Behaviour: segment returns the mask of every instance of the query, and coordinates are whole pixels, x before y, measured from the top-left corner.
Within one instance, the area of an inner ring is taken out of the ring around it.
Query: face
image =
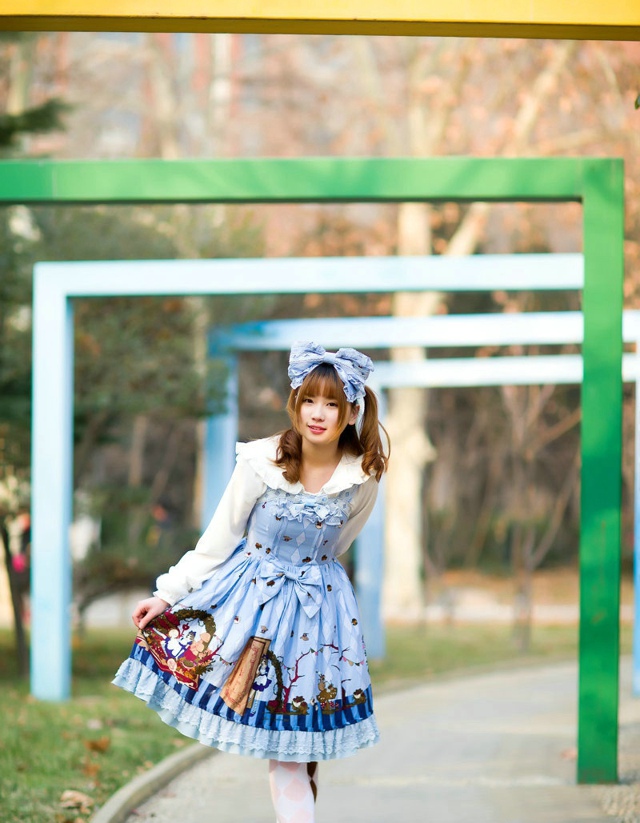
[[[304,395],[299,406],[299,416],[298,429],[304,441],[317,446],[328,445],[337,442],[345,426],[340,426],[340,414],[338,402],[334,399],[321,395]],[[354,411],[346,423],[354,423],[357,415]]]

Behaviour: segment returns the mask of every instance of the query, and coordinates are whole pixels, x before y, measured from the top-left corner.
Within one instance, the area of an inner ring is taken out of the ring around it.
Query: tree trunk
[[[18,672],[20,677],[27,677],[29,673],[29,653],[24,628],[22,608],[22,600],[15,574],[9,542],[9,534],[4,519],[0,523],[0,539],[3,545],[5,562],[9,584],[13,611]]]
[[[169,482],[172,470],[179,455],[185,427],[183,423],[178,422],[174,426],[168,438],[161,465],[158,469],[151,485],[151,493],[150,495],[152,503],[158,502],[162,496]]]
[[[233,34],[223,32],[210,35],[210,62],[211,70],[209,79],[207,120],[209,139],[212,140],[211,153],[219,157],[225,156],[229,139],[228,128],[230,121],[232,98],[232,52]],[[204,385],[206,380],[208,355],[207,348],[208,333],[211,323],[207,300],[201,297],[188,297],[187,301],[194,311],[193,335],[194,359]],[[206,420],[199,420],[196,424],[196,461],[191,512],[192,525],[196,528],[200,528],[202,524],[204,483]],[[217,203],[212,212],[212,223],[215,228],[223,227],[226,217],[226,205]],[[193,256],[197,255],[197,248],[193,249]]]
[[[515,563],[514,569],[516,588],[514,603],[513,639],[517,650],[524,655],[530,648],[531,640],[533,597],[533,570],[529,562],[532,548],[535,543],[535,526],[532,525],[526,528],[522,526],[517,527],[518,534],[513,548]]]
[[[98,440],[100,436],[105,430],[111,419],[111,412],[107,410],[102,410],[90,415],[88,422],[83,432],[81,442],[74,448],[74,484],[80,487],[83,475],[86,471]]]
[[[389,393],[389,408],[386,423],[392,444],[393,458],[390,462],[386,490],[386,506],[385,541],[387,554],[383,593],[383,607],[387,616],[419,618],[423,605],[423,588],[421,584],[422,554],[422,490],[425,466],[434,456],[434,450],[425,433],[427,395],[424,389],[416,388],[392,389]],[[431,245],[429,208],[425,204],[407,203],[399,207],[399,253],[403,255],[429,254]],[[397,293],[393,299],[393,315],[399,317],[428,316],[434,313],[441,299],[437,293]],[[395,362],[422,361],[426,354],[423,348],[403,348],[391,350],[391,360]]]
[[[146,442],[146,437],[149,424],[149,420],[146,415],[140,414],[134,418],[130,453],[128,479],[128,485],[132,487],[142,486],[144,461],[144,453]]]
[[[147,416],[140,414],[135,417],[133,427],[129,461],[128,488],[136,488],[142,486],[144,467],[144,456],[149,420]],[[134,546],[137,542],[147,520],[148,514],[146,510],[140,511],[136,509],[130,509],[127,534],[129,546]]]
[[[35,36],[23,34],[18,42],[14,43],[9,68],[9,80],[6,101],[6,110],[8,114],[17,115],[23,112],[28,106],[36,42]]]
[[[177,98],[174,84],[175,56],[171,48],[171,37],[162,33],[150,33],[147,38],[149,78],[151,83],[154,112],[153,117],[160,155],[164,159],[176,159],[180,157],[180,145],[178,133],[178,124],[180,120],[180,107]]]

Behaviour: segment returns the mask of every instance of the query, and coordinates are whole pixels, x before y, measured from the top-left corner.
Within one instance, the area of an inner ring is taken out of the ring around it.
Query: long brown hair
[[[344,427],[338,442],[340,454],[363,455],[362,466],[364,472],[374,476],[378,482],[388,465],[388,455],[383,446],[380,430],[384,431],[388,445],[388,435],[378,418],[378,403],[374,392],[365,386],[365,412],[361,432],[359,436],[354,425],[347,423],[353,412],[353,404],[347,401],[343,384],[334,367],[329,364],[321,364],[311,371],[297,390],[292,390],[288,398],[287,409],[292,426],[281,433],[275,460],[276,465],[284,469],[283,475],[288,482],[294,483],[299,481],[302,457],[302,437],[299,432],[300,408],[305,397],[324,396],[338,403],[338,423],[340,428]]]

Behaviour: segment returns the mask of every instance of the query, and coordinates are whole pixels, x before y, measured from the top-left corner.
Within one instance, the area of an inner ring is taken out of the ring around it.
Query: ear
[[[359,404],[353,404],[351,414],[348,421],[348,425],[354,425],[357,421],[359,410]]]

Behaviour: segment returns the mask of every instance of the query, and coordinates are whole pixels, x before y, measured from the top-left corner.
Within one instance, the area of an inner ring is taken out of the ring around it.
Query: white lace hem
[[[134,694],[156,711],[163,722],[175,728],[183,734],[204,744],[225,751],[265,759],[275,759],[283,761],[305,762],[336,759],[354,755],[359,749],[373,746],[380,737],[374,715],[341,729],[313,732],[262,729],[234,722],[210,713],[184,702],[178,693],[166,684],[151,670],[135,659],[130,658],[124,662],[113,680],[114,684]]]

